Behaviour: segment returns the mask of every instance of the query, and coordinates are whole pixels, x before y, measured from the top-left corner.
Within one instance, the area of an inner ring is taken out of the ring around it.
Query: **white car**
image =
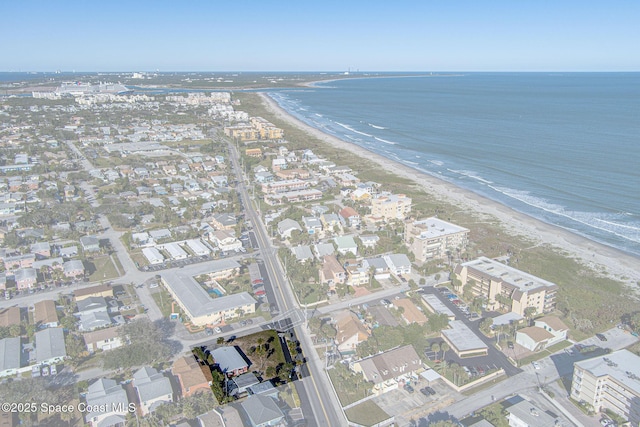
[[[158,284],[156,283],[151,283],[149,286],[150,289],[155,288],[159,287],[158,286]]]
[[[532,361],[532,363],[533,367],[537,370],[541,369],[540,365],[535,361]]]

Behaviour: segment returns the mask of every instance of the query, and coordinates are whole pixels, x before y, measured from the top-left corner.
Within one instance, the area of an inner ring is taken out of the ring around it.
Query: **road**
[[[296,387],[301,397],[305,397],[313,412],[312,420],[306,412],[305,418],[309,423],[314,419],[317,426],[340,426],[348,424],[339,401],[326,372],[322,369],[324,365],[320,360],[318,355],[314,348],[309,335],[309,331],[306,324],[298,324],[293,328],[307,359],[309,375],[303,379],[295,382]],[[299,307],[289,282],[271,244],[267,231],[251,202],[239,162],[238,153],[233,144],[228,143],[229,153],[238,181],[237,190],[241,199],[244,203],[246,219],[251,220],[255,237],[263,256],[264,266],[273,289],[276,302],[280,312],[285,312]]]

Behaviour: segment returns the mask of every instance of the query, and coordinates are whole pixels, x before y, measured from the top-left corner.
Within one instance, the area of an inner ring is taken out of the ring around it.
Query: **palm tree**
[[[441,348],[440,347],[439,343],[433,343],[431,346],[431,351],[436,354],[436,358],[437,357],[437,353],[439,353]]]
[[[442,355],[442,359],[444,359],[444,354],[448,351],[450,350],[450,346],[445,342],[443,342],[441,346]]]

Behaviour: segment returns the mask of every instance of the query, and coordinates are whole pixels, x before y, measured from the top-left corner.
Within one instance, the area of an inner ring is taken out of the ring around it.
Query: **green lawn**
[[[170,295],[166,290],[159,288],[155,289],[156,292],[152,292],[152,296],[157,305],[161,311],[162,315],[168,318],[172,312],[172,299]]]
[[[95,270],[89,277],[90,281],[95,281],[108,280],[120,277],[110,257],[108,256],[104,256],[102,257],[93,259],[93,260],[88,262],[94,265]]]
[[[344,411],[349,421],[365,426],[372,426],[377,424],[390,418],[389,414],[383,411],[380,407],[370,400],[368,400]]]
[[[552,346],[534,354],[527,357],[519,360],[519,365],[524,366],[529,363],[542,359],[548,356],[572,345],[572,343],[568,341],[563,341]]]
[[[332,383],[340,401],[341,405],[345,406],[358,401],[368,396],[372,385],[364,381],[357,382],[356,379],[358,377],[341,364],[336,364],[333,368],[328,370]],[[361,373],[358,378],[362,379]]]

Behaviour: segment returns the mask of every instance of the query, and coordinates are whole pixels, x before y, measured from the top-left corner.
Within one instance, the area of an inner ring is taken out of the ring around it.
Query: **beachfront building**
[[[401,383],[408,382],[414,376],[416,371],[422,368],[421,360],[412,345],[407,345],[356,361],[351,364],[351,370],[357,373],[362,373],[366,380],[374,384],[372,390],[372,394],[379,395],[398,388]]]
[[[425,261],[433,259],[446,259],[451,254],[464,252],[468,241],[469,230],[465,228],[433,217],[425,219],[419,220],[409,220],[405,222],[405,234],[404,232],[405,243],[414,255],[417,261]]]
[[[278,128],[267,120],[261,117],[251,117],[249,120],[251,125],[257,130],[260,139],[267,140],[273,140],[282,139],[284,136],[283,129]]]
[[[379,217],[386,221],[397,219],[404,220],[411,211],[412,203],[412,199],[403,194],[388,194],[383,196],[376,198],[371,201],[371,216],[375,217]]]
[[[469,328],[460,320],[454,320],[449,322],[449,328],[441,330],[441,336],[444,340],[456,354],[459,358],[482,356],[486,356],[488,353],[488,346]]]
[[[627,350],[620,350],[610,354],[580,361],[575,363],[571,391],[571,398],[578,402],[585,402],[593,407],[594,411],[603,411],[607,409],[630,421],[632,425],[636,426],[640,424],[640,357]]]
[[[487,310],[497,310],[500,306],[524,316],[527,308],[531,307],[539,314],[550,312],[555,308],[555,298],[558,285],[519,270],[495,260],[483,256],[474,260],[458,265],[454,272],[463,287],[470,284],[472,292],[475,296],[481,296],[487,298]]]

